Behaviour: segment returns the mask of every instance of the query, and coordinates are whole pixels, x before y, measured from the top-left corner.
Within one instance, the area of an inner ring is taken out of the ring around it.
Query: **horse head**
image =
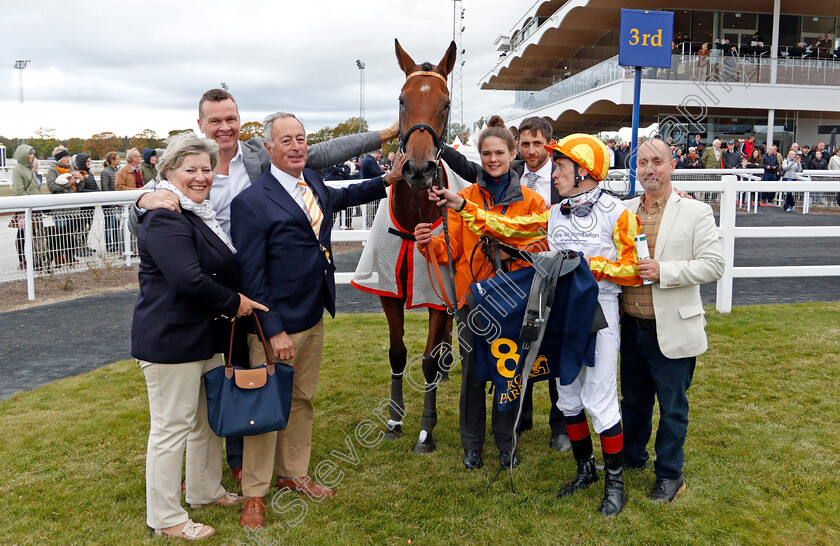
[[[402,171],[402,176],[413,190],[426,190],[432,186],[437,170],[437,164],[444,141],[450,105],[447,77],[452,70],[456,59],[456,43],[452,42],[438,65],[427,63],[417,64],[401,47],[397,39],[395,41],[397,58],[400,67],[406,75],[406,81],[402,88],[399,99],[400,145],[406,156]]]

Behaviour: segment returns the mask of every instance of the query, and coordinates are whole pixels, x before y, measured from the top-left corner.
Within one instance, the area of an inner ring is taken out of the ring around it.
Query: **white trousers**
[[[592,421],[595,432],[600,433],[610,428],[620,421],[620,413],[617,384],[617,366],[619,350],[619,303],[617,294],[600,295],[598,299],[608,323],[608,327],[599,331],[596,338],[594,367],[582,366],[580,373],[574,381],[567,385],[561,385],[558,380],[558,397],[557,407],[567,416],[575,416],[585,409]]]
[[[188,503],[209,504],[222,497],[226,492],[221,485],[222,469],[222,439],[214,434],[208,423],[205,388],[202,374],[224,363],[222,355],[217,353],[211,359],[177,364],[159,364],[138,360],[146,380],[151,421],[146,460],[147,525],[155,529],[163,529],[184,523],[190,518],[181,503],[182,464],[186,445],[186,499]]]

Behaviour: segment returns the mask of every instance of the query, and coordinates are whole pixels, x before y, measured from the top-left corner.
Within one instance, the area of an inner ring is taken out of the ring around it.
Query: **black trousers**
[[[481,450],[485,440],[487,387],[485,382],[477,380],[475,372],[472,335],[466,323],[469,311],[466,307],[458,310],[458,329],[460,353],[462,361],[462,380],[459,407],[459,420],[462,445],[465,450]],[[494,439],[499,450],[507,450],[512,449],[513,437],[513,430],[516,414],[516,410],[498,411],[495,392],[493,395],[491,423]]]
[[[551,406],[549,418],[549,424],[552,437],[558,434],[566,434],[565,423],[565,419],[562,412],[557,406],[558,395],[556,379],[549,379],[547,381]],[[529,383],[526,389],[523,410],[521,419],[520,428],[524,425],[533,425],[533,390],[535,383]],[[527,426],[524,428],[531,428]]]

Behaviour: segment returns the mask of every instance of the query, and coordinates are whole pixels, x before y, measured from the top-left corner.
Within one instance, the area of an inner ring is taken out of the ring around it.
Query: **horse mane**
[[[429,62],[423,62],[421,66],[421,70],[424,71],[432,71],[435,67],[436,69],[436,65],[434,65]]]

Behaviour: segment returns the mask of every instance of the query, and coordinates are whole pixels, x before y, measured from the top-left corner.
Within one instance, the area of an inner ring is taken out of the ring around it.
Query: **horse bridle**
[[[410,135],[417,130],[428,132],[433,139],[433,143],[437,150],[435,158],[435,162],[439,162],[443,149],[443,144],[446,140],[448,128],[448,115],[442,131],[439,136],[434,128],[425,123],[414,124],[407,129],[405,133],[402,132],[401,113],[399,123],[400,127],[399,144],[399,151],[405,153],[405,146]],[[416,71],[408,75],[406,80],[416,76],[430,76],[440,78],[448,90],[448,84],[446,78],[440,73],[429,71]]]
[[[435,176],[438,187],[443,187],[441,160],[443,145],[447,136],[449,121],[449,113],[447,115],[442,132],[439,136],[434,128],[425,123],[414,124],[403,134],[402,129],[401,110],[400,117],[399,151],[405,154],[405,146],[410,135],[416,130],[426,131],[432,136],[434,146],[438,149],[434,159],[437,166],[437,172]],[[447,223],[447,213],[444,204],[441,208],[443,235],[445,239],[453,300],[457,301],[457,297],[454,280],[455,276]],[[448,91],[448,83],[446,77],[439,73],[431,71],[416,71],[407,75],[406,80],[416,76],[429,76],[441,79]],[[446,298],[439,296],[444,303],[447,313],[454,316],[457,312],[457,302],[447,306]],[[417,197],[416,192],[412,192],[413,201],[421,221],[425,221]],[[428,276],[434,290],[435,282],[432,278],[431,269]],[[441,285],[441,289],[445,292],[445,288]]]

